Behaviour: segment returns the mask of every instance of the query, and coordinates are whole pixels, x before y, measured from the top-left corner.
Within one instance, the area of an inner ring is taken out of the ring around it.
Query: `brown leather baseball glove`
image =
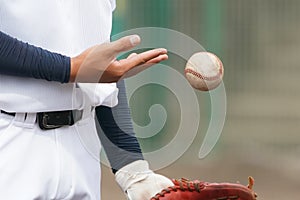
[[[191,181],[183,178],[178,180],[173,179],[174,186],[164,189],[159,193],[150,199],[153,200],[256,200],[257,196],[255,192],[252,189],[255,180],[251,177],[248,178],[249,183],[247,187],[238,183],[212,183],[204,182],[197,180]]]

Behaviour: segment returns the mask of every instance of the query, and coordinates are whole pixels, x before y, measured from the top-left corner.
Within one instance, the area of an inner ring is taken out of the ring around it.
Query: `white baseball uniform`
[[[94,114],[91,107],[100,105],[113,106],[117,104],[117,96],[118,90],[115,84],[63,84],[28,78],[0,75],[0,110],[17,113],[14,117],[0,112],[0,199],[18,200],[47,199],[100,199],[100,169],[99,154],[101,146],[95,129]],[[25,42],[55,52],[70,56],[77,55],[89,47],[109,40],[111,31],[112,13],[115,6],[115,0],[0,0],[0,30]],[[67,126],[57,129],[42,131],[36,123],[36,113],[43,111],[73,110],[74,109],[84,109],[83,119],[72,126]]]

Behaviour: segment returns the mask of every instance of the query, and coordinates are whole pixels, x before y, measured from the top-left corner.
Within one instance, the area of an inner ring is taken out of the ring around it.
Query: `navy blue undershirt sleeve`
[[[64,56],[60,54],[54,53],[18,40],[0,31],[0,74],[32,78],[48,80],[49,81],[55,81],[63,83],[69,82],[70,76],[70,57]]]
[[[126,93],[124,79],[116,84],[119,89],[119,94],[118,98],[119,102],[117,106],[112,108],[101,106],[96,107],[96,114],[99,124],[96,122],[99,136],[111,166],[114,173],[121,168],[126,165],[134,161],[139,160],[143,160],[143,157],[139,143],[135,135],[133,128],[130,110],[128,105]]]

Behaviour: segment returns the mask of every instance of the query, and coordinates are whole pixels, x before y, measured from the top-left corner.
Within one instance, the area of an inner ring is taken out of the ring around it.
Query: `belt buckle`
[[[42,130],[46,130],[59,128],[63,126],[64,125],[61,125],[49,124],[49,117],[48,113],[38,113],[38,117],[39,125]]]
[[[53,129],[59,128],[66,125],[71,126],[73,125],[82,118],[82,114],[83,112],[79,110],[64,110],[66,111],[61,111],[45,112],[39,113],[37,114],[38,118],[38,121],[40,128],[44,130]]]

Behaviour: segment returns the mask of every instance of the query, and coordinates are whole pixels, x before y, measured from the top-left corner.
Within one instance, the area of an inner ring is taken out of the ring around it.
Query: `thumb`
[[[141,40],[139,36],[137,35],[131,35],[123,37],[122,38],[117,40],[110,43],[112,50],[114,50],[114,52],[118,54],[119,53],[126,51],[127,51],[133,48],[139,44],[140,44]]]

